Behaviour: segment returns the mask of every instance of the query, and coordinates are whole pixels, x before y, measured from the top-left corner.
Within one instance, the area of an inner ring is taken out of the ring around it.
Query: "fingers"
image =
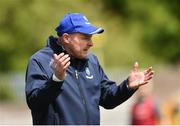
[[[64,53],[60,53],[59,55],[55,54],[53,55],[54,57],[54,61],[57,62],[60,58],[64,56]]]
[[[65,62],[68,58],[70,61],[70,58],[68,54],[67,54],[63,56],[58,59],[58,61],[62,63],[62,65],[64,61]]]
[[[152,67],[149,67],[148,69],[144,71],[144,74],[147,75],[148,73],[152,71]]]
[[[145,79],[145,81],[147,81],[151,79],[152,79],[152,78],[154,74],[154,70],[153,72],[152,67],[149,67],[149,69],[144,71]]]
[[[63,69],[67,69],[67,68],[70,64],[70,62],[67,62],[67,63],[64,67]]]
[[[152,79],[153,77],[154,76],[149,76],[145,78],[144,81],[148,81]]]
[[[154,75],[154,71],[150,71],[149,73],[145,74],[145,77],[152,76]]]
[[[62,61],[62,66],[64,66],[65,67],[68,62],[69,64],[70,58],[71,57],[68,57],[63,60],[65,61]]]
[[[55,54],[54,55],[54,68],[64,70],[62,69],[66,69],[70,64],[70,58],[68,54],[60,53],[59,55]]]
[[[138,72],[138,62],[135,62],[133,67],[133,71],[136,72]]]

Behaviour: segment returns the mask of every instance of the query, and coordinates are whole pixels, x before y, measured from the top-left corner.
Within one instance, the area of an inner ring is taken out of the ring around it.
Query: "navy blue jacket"
[[[127,89],[127,80],[123,81],[118,87],[116,83],[108,79],[108,78],[101,67],[96,56],[92,54],[89,54],[87,60],[81,60],[75,59],[71,60],[71,64],[67,70],[67,76],[63,82],[57,82],[52,80],[53,71],[51,67],[52,59],[54,53],[58,54],[63,51],[61,46],[57,45],[55,37],[49,37],[47,46],[36,53],[30,58],[27,69],[26,74],[26,97],[27,103],[31,111],[32,116],[33,120],[33,124],[76,124],[74,125],[83,124],[100,124],[100,112],[99,105],[100,105],[107,109],[111,109],[117,106],[128,99],[136,91]]]

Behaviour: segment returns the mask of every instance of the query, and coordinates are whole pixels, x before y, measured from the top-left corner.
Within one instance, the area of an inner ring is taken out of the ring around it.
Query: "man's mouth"
[[[85,52],[89,51],[87,50],[89,49],[84,49]]]

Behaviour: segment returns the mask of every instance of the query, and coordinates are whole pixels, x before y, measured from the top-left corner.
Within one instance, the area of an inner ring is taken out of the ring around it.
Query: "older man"
[[[153,73],[152,68],[148,68],[148,69],[142,72],[138,72],[138,65],[139,64],[135,63],[133,69],[130,74],[128,78],[122,82],[118,87],[116,83],[108,79],[101,66],[100,65],[96,56],[87,52],[93,45],[92,39],[92,35],[101,33],[104,31],[102,28],[98,28],[92,25],[85,16],[79,13],[69,13],[61,20],[59,25],[56,29],[58,37],[56,38],[51,35],[48,39],[47,46],[36,53],[30,58],[27,69],[26,76],[26,95],[27,103],[31,111],[33,120],[33,124],[72,124],[76,125],[81,124],[85,125],[92,124],[100,124],[100,114],[99,105],[107,109],[112,109],[125,101],[132,96],[135,91],[142,85],[147,84],[149,80],[153,77]]]

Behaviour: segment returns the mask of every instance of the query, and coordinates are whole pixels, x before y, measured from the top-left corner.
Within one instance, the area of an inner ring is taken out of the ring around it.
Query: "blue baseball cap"
[[[65,33],[80,33],[92,35],[93,34],[99,34],[104,32],[104,29],[100,28],[97,27],[91,24],[85,16],[79,13],[68,13],[68,14],[64,16],[64,18],[60,21],[59,26],[57,26],[55,30],[56,30],[58,36],[62,36],[64,32]]]

